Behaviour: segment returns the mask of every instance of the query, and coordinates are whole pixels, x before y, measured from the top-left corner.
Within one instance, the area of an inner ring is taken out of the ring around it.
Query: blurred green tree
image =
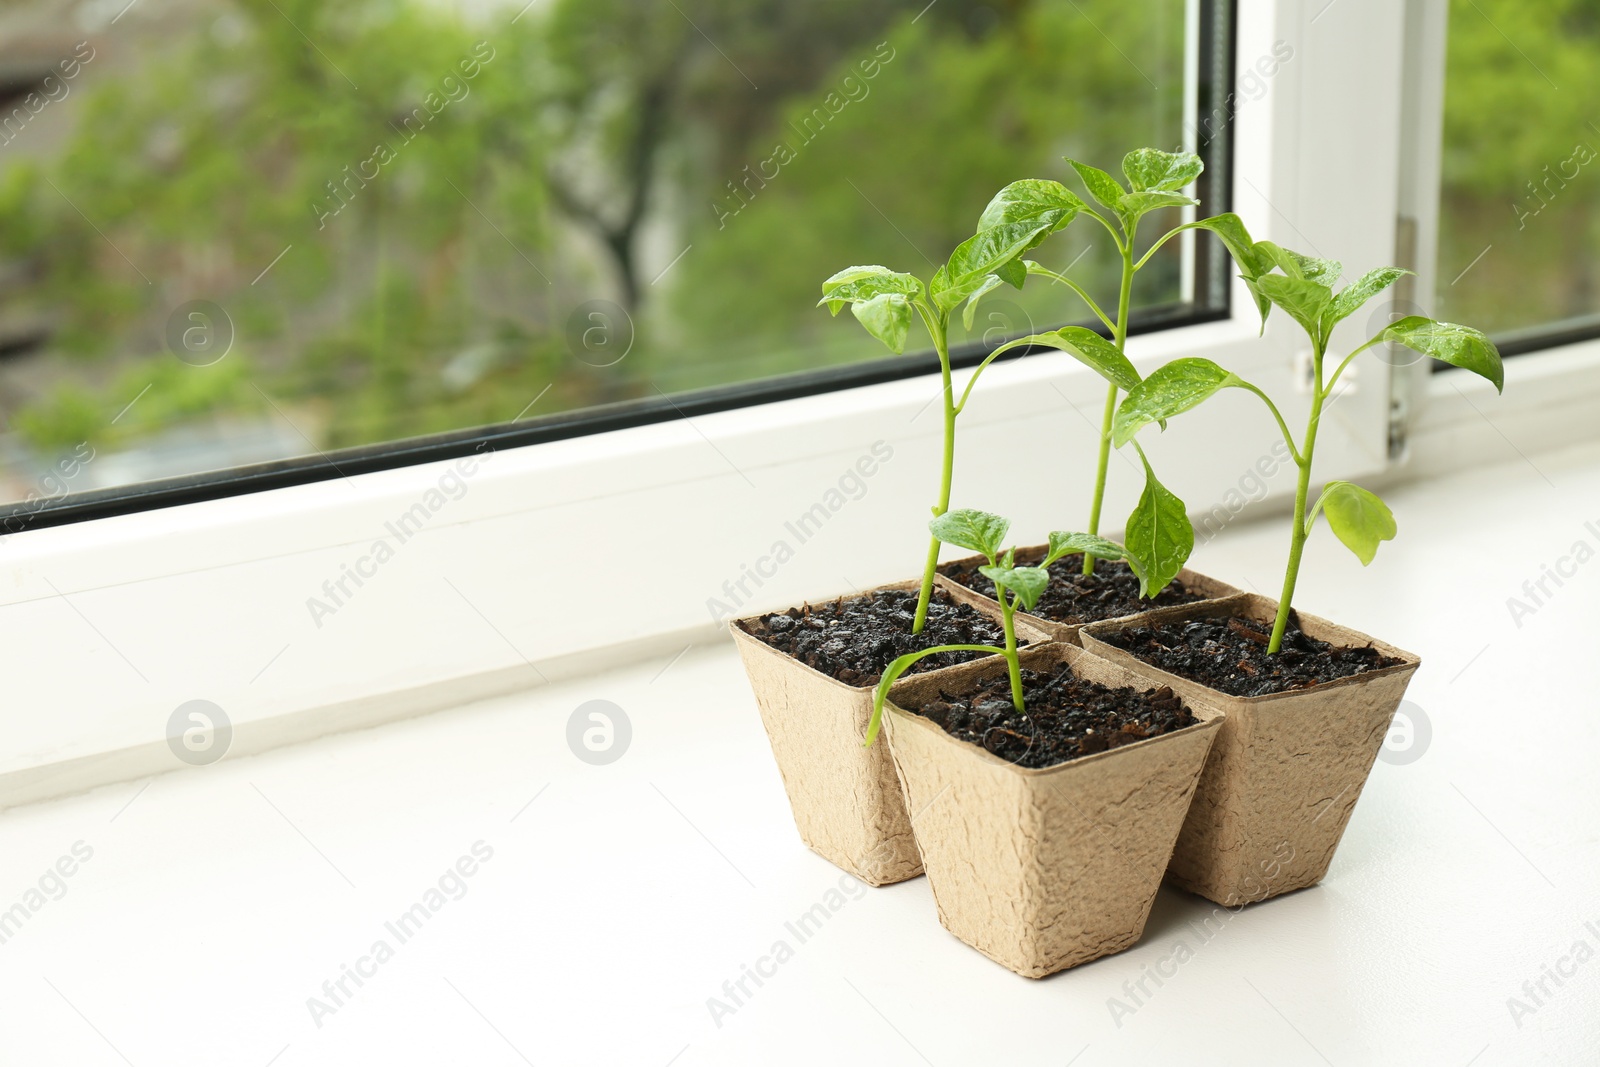
[[[1506,331],[1600,311],[1600,284],[1593,253],[1600,234],[1600,126],[1600,3],[1595,0],[1452,0],[1449,17],[1440,238],[1439,312],[1446,317],[1469,318],[1493,331]]]
[[[820,279],[845,262],[877,258],[922,270],[920,250],[957,244],[995,188],[1026,172],[1062,176],[1065,152],[1113,167],[1129,144],[1180,141],[1183,2],[948,0],[920,11],[897,0],[676,0],[561,0],[512,19],[515,4],[476,24],[426,0],[236,0],[128,72],[83,87],[74,133],[59,156],[11,162],[0,175],[0,257],[19,267],[0,294],[0,310],[35,309],[51,321],[49,392],[8,413],[9,426],[41,449],[70,447],[103,412],[96,443],[122,447],[184,420],[287,413],[320,448],[355,445],[515,418],[539,397],[538,415],[649,392],[743,379],[877,354],[812,308]],[[567,318],[579,302],[613,296],[637,319],[636,355],[616,368],[591,368],[566,347]],[[221,304],[235,326],[235,349],[216,367],[185,367],[164,351],[172,310],[195,298]],[[1064,293],[1029,291],[1027,313],[1053,320],[1082,317]],[[747,181],[783,142],[795,155],[771,180]],[[148,384],[140,403],[113,427],[107,420]],[[1086,231],[1079,249],[1094,263],[1103,254]],[[1167,299],[1175,275],[1140,298]],[[682,247],[693,251],[651,285]]]

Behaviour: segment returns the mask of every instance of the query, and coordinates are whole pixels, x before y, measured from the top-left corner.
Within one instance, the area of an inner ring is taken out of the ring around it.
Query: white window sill
[[[739,661],[724,642],[401,723],[0,814],[6,908],[80,839],[95,852],[2,948],[0,1062],[65,1063],[142,1063],[323,1063],[522,1062],[586,1064],[923,1063],[1050,1062],[1110,1063],[1465,1064],[1592,1060],[1595,976],[1584,966],[1517,1027],[1505,1004],[1600,923],[1586,890],[1600,882],[1600,816],[1589,799],[1600,726],[1577,666],[1589,662],[1600,628],[1591,608],[1600,562],[1585,565],[1518,628],[1505,602],[1582,539],[1599,548],[1591,502],[1600,497],[1600,445],[1531,457],[1559,491],[1519,459],[1388,492],[1402,532],[1366,571],[1322,527],[1312,539],[1299,604],[1423,655],[1409,698],[1432,718],[1433,745],[1410,766],[1379,761],[1325,883],[1228,918],[1209,942],[1194,933],[1212,906],[1164,889],[1141,945],[1039,984],[1016,979],[940,929],[925,879],[850,895],[822,929],[802,945],[784,926],[840,886],[840,873],[801,846]],[[391,935],[385,929],[480,840],[494,852],[451,900],[317,1028],[306,1002]],[[1199,569],[1272,593],[1285,547],[1280,523],[1233,524],[1195,559]],[[609,767],[580,764],[564,740],[568,716],[588,699],[613,700],[632,719],[632,747]],[[783,939],[796,953],[717,1028],[706,1004]],[[1124,985],[1169,962],[1180,940],[1195,954],[1137,1006]],[[1137,1009],[1116,1024],[1107,1003],[1113,996]]]

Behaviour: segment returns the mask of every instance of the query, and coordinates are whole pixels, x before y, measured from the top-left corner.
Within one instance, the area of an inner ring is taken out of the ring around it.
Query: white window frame
[[[165,741],[168,717],[183,702],[204,698],[223,708],[233,725],[232,755],[415,714],[632,659],[669,663],[685,647],[726,639],[706,605],[784,539],[795,554],[739,604],[740,613],[832,596],[915,575],[926,543],[923,524],[933,495],[940,427],[927,409],[937,378],[916,378],[501,452],[486,460],[416,534],[317,626],[306,601],[361,558],[390,522],[448,479],[455,462],[439,462],[17,534],[0,541],[0,640],[12,673],[0,767],[0,807],[180,767]],[[1426,85],[1402,78],[1444,1],[1339,0],[1324,7],[1291,0],[1240,0],[1236,38],[1239,75],[1282,41],[1293,49],[1256,98],[1241,90],[1234,119],[1233,204],[1257,236],[1343,260],[1354,273],[1394,260],[1397,215],[1426,213],[1426,163],[1401,151]],[[1007,513],[1022,544],[1084,522],[1103,382],[1063,355],[1040,355],[990,368],[960,424],[955,503]],[[1233,516],[1252,472],[1270,466],[1277,430],[1257,400],[1241,392],[1214,400],[1146,443],[1161,478],[1188,502],[1202,536],[1192,564],[1205,569],[1207,532]],[[1133,337],[1128,352],[1142,373],[1180,355],[1213,357],[1281,399],[1292,426],[1306,417],[1294,378],[1305,340],[1279,315],[1260,338],[1253,302],[1236,283],[1230,320]],[[1371,358],[1325,420],[1319,441],[1317,478],[1390,478],[1390,368]],[[819,501],[878,441],[893,458],[873,461],[863,497],[847,500],[803,546],[784,526]],[[1451,432],[1449,404],[1409,417],[1416,460],[1424,469]],[[1115,457],[1107,511],[1114,530],[1137,496],[1141,478]],[[1265,507],[1292,493],[1293,474],[1278,464]],[[1352,344],[1361,324],[1347,324],[1335,343]],[[1425,379],[1422,394],[1456,395]]]
[[[1520,462],[1538,470],[1529,457],[1596,437],[1594,413],[1600,406],[1600,339],[1544,348],[1506,361],[1505,394],[1497,396],[1489,382],[1464,372],[1439,372],[1425,359],[1395,372],[1391,380],[1392,412],[1398,454],[1387,479],[1435,477],[1485,463]],[[1448,27],[1448,0],[1407,0],[1405,7],[1406,60],[1401,84],[1403,133],[1399,175],[1401,228],[1397,234],[1397,262],[1418,272],[1408,294],[1426,314],[1433,314],[1440,280],[1454,277],[1471,264],[1440,264],[1437,259],[1440,201],[1442,134]]]

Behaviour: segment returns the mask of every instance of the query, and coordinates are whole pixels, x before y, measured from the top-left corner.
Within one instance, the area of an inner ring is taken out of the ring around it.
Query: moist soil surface
[[[1305,635],[1291,619],[1279,653],[1267,654],[1272,625],[1235,617],[1172,622],[1153,627],[1140,627],[1096,636],[1107,644],[1128,651],[1146,663],[1230,695],[1248,697],[1305,689],[1326,682],[1398,664],[1403,660],[1383,655],[1371,647],[1338,647]]]
[[[845,684],[863,687],[874,686],[892,661],[908,653],[945,644],[982,644],[1004,647],[1003,626],[967,604],[955,601],[946,590],[934,587],[923,632],[913,635],[912,631],[919,591],[883,590],[818,605],[808,605],[740,623],[745,631],[768,645]],[[988,654],[977,652],[943,652],[920,660],[905,674],[914,674],[969,661]]]
[[[1076,677],[1065,664],[1045,672],[1021,671],[1026,714],[1016,713],[1006,672],[984,683],[974,692],[956,695],[941,691],[941,698],[912,711],[936,723],[954,737],[979,745],[1000,758],[1025,768],[1043,768],[1187,727],[1198,721],[1169,687],[1143,692],[1130,688],[1111,688]]]
[[[1203,595],[1186,590],[1176,579],[1152,599],[1140,598],[1140,581],[1125,561],[1096,560],[1093,575],[1082,575],[1082,554],[1070,554],[1051,564],[1049,586],[1029,614],[1063,624],[1082,624],[1130,615],[1155,608],[1204,600]],[[992,598],[996,592],[993,582],[979,572],[983,559],[957,560],[941,567],[940,571],[959,584]],[[1042,550],[1017,553],[1018,564],[1036,563],[1044,557]]]

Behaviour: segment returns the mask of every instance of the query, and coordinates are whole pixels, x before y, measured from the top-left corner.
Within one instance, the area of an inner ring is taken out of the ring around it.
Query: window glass
[[[0,12],[0,501],[53,501],[68,494],[398,440],[885,357],[875,340],[814,306],[822,278],[849,264],[878,262],[925,276],[967,234],[994,190],[1018,176],[1069,177],[1063,154],[1114,170],[1130,146],[1192,147],[1184,0],[943,0],[927,5],[891,0],[478,0],[208,2],[204,0],[24,0]],[[959,342],[1087,317],[1062,286],[1001,296]],[[1116,254],[1104,230],[1084,220],[1039,253],[1103,293],[1115,289]],[[1139,281],[1136,308],[1185,301],[1184,243],[1172,242]],[[1150,239],[1177,218],[1148,220]]]
[[[1537,337],[1600,324],[1600,282],[1595,255],[1600,229],[1600,33],[1600,5],[1590,0],[1451,0],[1449,17],[1437,300],[1438,313],[1448,320],[1469,322],[1513,343],[1508,350],[1537,345]]]

